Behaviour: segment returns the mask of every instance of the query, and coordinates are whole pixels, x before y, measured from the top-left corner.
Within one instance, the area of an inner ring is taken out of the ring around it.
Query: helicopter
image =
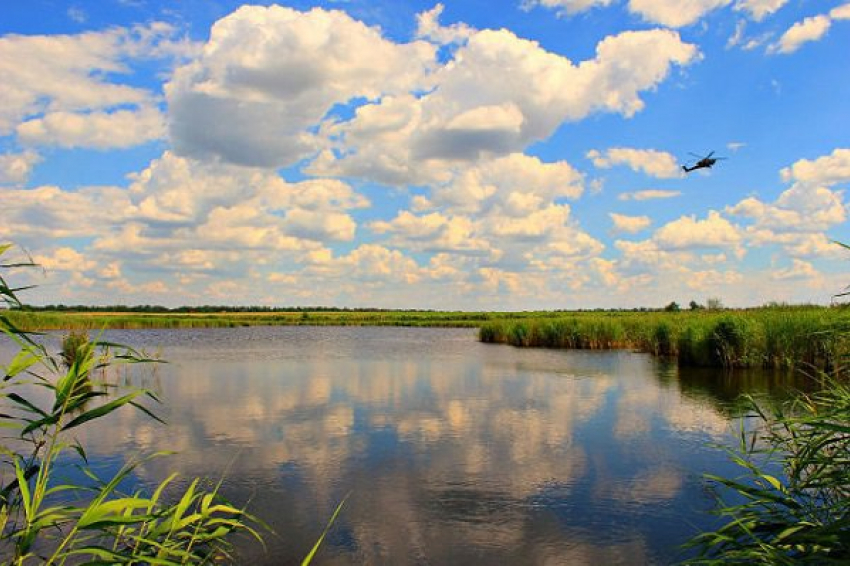
[[[716,151],[712,150],[708,155],[702,156],[688,152],[693,156],[699,159],[696,164],[690,167],[683,165],[682,170],[688,173],[697,169],[706,168],[710,168],[719,160],[727,159],[724,157],[712,157]]]

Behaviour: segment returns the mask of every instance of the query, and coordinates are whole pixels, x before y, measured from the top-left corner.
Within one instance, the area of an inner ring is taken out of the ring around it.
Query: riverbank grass
[[[558,317],[497,320],[481,324],[478,337],[484,342],[509,344],[513,346],[580,349],[630,349],[678,359],[680,365],[693,366],[739,368],[789,368],[806,366],[830,369],[842,355],[850,354],[850,340],[840,330],[850,326],[850,310],[840,307],[768,307],[744,310],[681,312],[619,312],[563,314]]]

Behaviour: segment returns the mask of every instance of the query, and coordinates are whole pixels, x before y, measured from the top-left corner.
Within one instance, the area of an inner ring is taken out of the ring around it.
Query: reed
[[[109,329],[192,328],[227,328],[264,325],[302,325],[319,326],[323,325],[463,327],[478,327],[487,321],[496,320],[555,317],[556,313],[513,313],[401,311],[259,312],[235,312],[194,314],[180,313],[121,313],[9,310],[6,315],[17,327],[29,331],[78,329],[82,330]]]
[[[152,392],[141,389],[117,390],[116,385],[96,380],[115,365],[152,362],[130,348],[89,339],[83,331],[66,336],[60,356],[53,356],[31,336],[17,327],[4,312],[0,312],[0,334],[18,347],[18,353],[2,370],[4,378],[0,382],[0,425],[4,430],[4,445],[0,451],[0,562],[17,566],[32,564],[213,564],[229,557],[229,535],[242,532],[262,540],[256,527],[259,523],[243,509],[235,508],[218,495],[221,482],[205,487],[198,478],[174,499],[164,495],[176,478],[176,473],[163,480],[151,494],[122,492],[121,486],[143,462],[162,455],[156,454],[129,461],[112,478],[100,478],[89,465],[84,447],[73,438],[76,431],[122,408],[133,407],[156,419],[147,404],[158,401]],[[58,480],[60,466],[77,465],[89,481],[62,483]],[[0,274],[0,302],[12,307],[22,307],[16,292]],[[32,397],[34,386],[49,393],[49,400]],[[0,268],[19,267],[21,263],[0,263]],[[1,257],[11,246],[0,245]]]
[[[845,335],[834,331],[850,324],[850,311],[841,307],[802,307],[767,307],[743,310],[672,312],[639,312],[573,313],[541,318],[530,317],[514,320],[508,318],[484,322],[479,328],[479,339],[484,342],[509,344],[513,346],[586,349],[626,348],[678,359],[680,365],[735,368],[791,368],[806,365],[829,370],[840,356],[850,352],[850,343]]]
[[[730,451],[730,457],[741,469],[741,475],[735,478],[707,476],[719,497],[715,513],[725,522],[718,529],[695,535],[685,547],[697,550],[696,556],[686,561],[688,565],[757,564],[761,565],[850,564],[850,388],[845,381],[825,378],[819,393],[800,397],[784,404],[765,407],[761,401],[749,397],[750,415],[757,421],[750,434],[742,430],[739,448]],[[847,373],[842,371],[837,374],[846,380]]]
[[[850,564],[850,368],[846,345],[850,334],[845,317],[834,317],[830,311],[773,309],[764,313],[761,329],[763,358],[768,365],[788,366],[794,363],[809,368],[805,375],[816,377],[817,392],[810,394],[801,394],[788,401],[771,403],[751,397],[746,398],[750,422],[742,422],[739,447],[728,450],[732,461],[742,469],[738,477],[707,476],[717,497],[715,513],[723,522],[717,529],[695,535],[684,547],[698,553],[683,563],[690,565],[756,564],[765,565]],[[724,329],[730,356],[746,356],[746,338],[752,330],[730,319]],[[829,372],[811,372],[811,365],[822,359],[830,361]]]

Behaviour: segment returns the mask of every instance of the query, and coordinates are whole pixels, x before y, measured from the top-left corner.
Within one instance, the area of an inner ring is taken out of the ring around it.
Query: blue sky
[[[275,5],[228,2],[95,1],[10,3],[0,24],[0,239],[17,243],[44,267],[29,298],[35,302],[91,303],[328,305],[452,309],[531,309],[653,306],[719,297],[726,305],[756,305],[771,301],[827,303],[850,282],[846,252],[830,241],[846,238],[845,190],[850,182],[850,73],[850,3],[843,1],[776,0],[520,0],[492,2],[306,1]],[[727,158],[709,170],[683,174],[680,166],[711,150]]]

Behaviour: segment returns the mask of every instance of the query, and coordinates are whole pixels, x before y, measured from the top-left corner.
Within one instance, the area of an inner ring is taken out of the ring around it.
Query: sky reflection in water
[[[184,476],[226,477],[225,492],[236,503],[245,503],[276,531],[268,537],[268,554],[251,545],[240,553],[243,563],[298,563],[319,536],[334,507],[349,491],[352,495],[319,556],[318,564],[666,564],[678,557],[677,545],[710,520],[703,514],[712,504],[699,476],[702,472],[732,471],[724,455],[710,443],[730,442],[738,424],[726,402],[735,397],[715,374],[687,380],[674,368],[641,354],[526,350],[477,343],[474,331],[451,329],[277,327],[261,328],[110,332],[107,338],[161,353],[169,361],[134,377],[160,393],[166,404],[158,412],[169,422],[166,428],[134,411],[120,411],[102,425],[78,433],[91,457],[104,467],[115,467],[128,455],[175,449],[179,454],[147,463],[139,471],[140,482],[157,482],[176,469]]]

